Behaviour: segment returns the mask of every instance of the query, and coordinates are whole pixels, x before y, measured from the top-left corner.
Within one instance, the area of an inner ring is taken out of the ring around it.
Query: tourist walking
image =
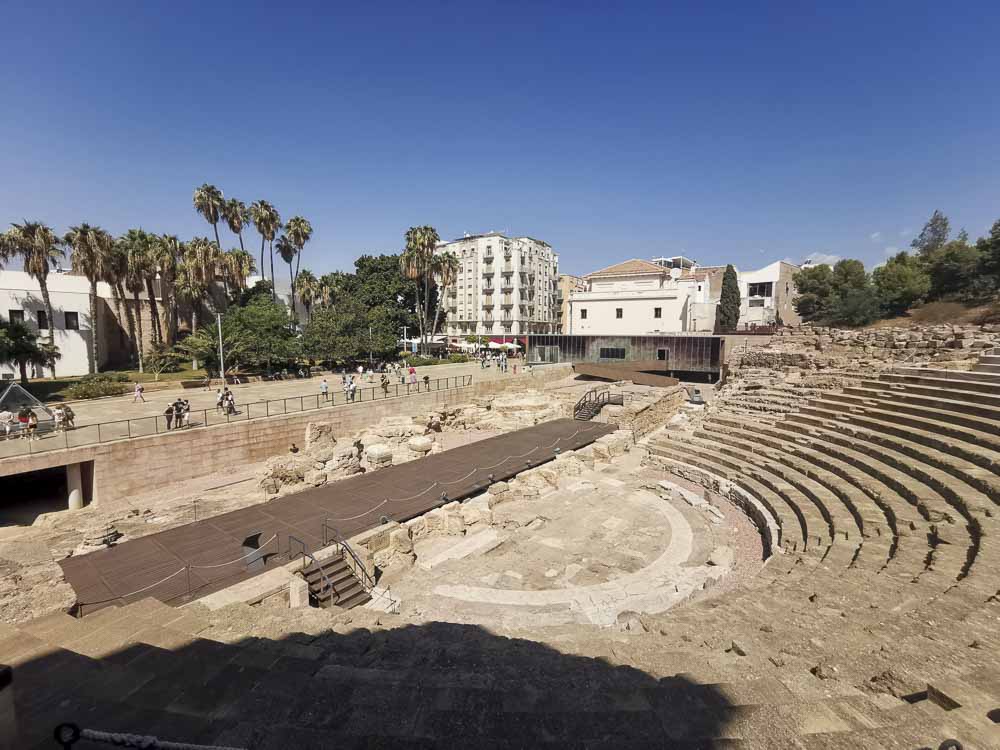
[[[228,391],[225,403],[225,408],[227,415],[233,415],[237,414],[237,410],[235,402],[235,397],[232,391]]]
[[[388,397],[389,387],[389,379],[387,375],[383,373],[380,380],[380,385],[384,395],[384,397]]]
[[[325,377],[320,384],[320,391],[324,402],[327,402],[329,399],[329,385]]]
[[[174,404],[170,403],[166,408],[163,413],[166,425],[166,430],[168,431],[172,429],[172,425],[174,417]]]
[[[349,401],[353,403],[356,397],[356,384],[353,375],[349,381],[348,390]]]
[[[61,405],[57,405],[53,411],[53,415],[56,432],[63,432],[64,430],[65,414]]]
[[[41,438],[37,433],[38,421],[37,415],[34,411],[29,409],[28,412],[28,418],[27,427],[29,440],[36,440]]]
[[[408,369],[409,376],[411,385],[417,385],[417,378],[416,371],[415,367],[411,365]]]
[[[137,382],[135,385],[133,403],[135,403],[140,401],[145,402],[144,395],[143,397],[144,388],[141,383]]]
[[[74,424],[75,417],[75,413],[70,405],[66,404],[63,408],[64,413],[65,417],[65,424],[67,429],[75,429],[75,422]]]
[[[4,436],[4,440],[9,440],[11,432],[14,426],[15,422],[13,413],[5,409],[0,411],[0,432],[2,432]]]
[[[216,412],[219,413],[223,412],[225,398],[223,390],[221,389],[217,389],[216,398]]]

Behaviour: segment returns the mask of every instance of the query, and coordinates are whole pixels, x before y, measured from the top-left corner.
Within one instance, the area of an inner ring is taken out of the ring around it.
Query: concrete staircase
[[[979,356],[978,362],[973,369],[978,372],[993,373],[1000,373],[1000,350],[993,349]]]
[[[377,620],[355,621],[356,628],[286,630],[266,639],[249,634],[261,630],[260,614],[248,607],[220,615],[171,608],[149,599],[78,620],[65,615],[50,616],[7,632],[0,646],[0,658],[14,664],[14,687],[21,730],[16,748],[49,748],[53,725],[68,720],[86,728],[151,735],[167,740],[263,749],[394,746],[418,747],[775,748],[908,748],[937,745],[947,737],[960,737],[965,748],[987,748],[991,730],[976,718],[992,700],[998,672],[973,668],[906,698],[862,690],[837,680],[824,681],[802,668],[780,669],[761,657],[745,634],[711,654],[691,641],[685,649],[665,647],[664,636],[652,630],[633,636],[574,625],[536,634],[550,643],[498,636],[478,627],[445,623],[405,624],[385,630]],[[679,634],[702,620],[706,608],[694,607],[679,616],[674,626]],[[734,627],[756,629],[760,612]]]
[[[369,602],[370,596],[343,556],[335,555],[316,563],[313,563],[303,570],[302,574],[309,586],[310,603],[314,606],[326,608],[334,605],[347,609]]]

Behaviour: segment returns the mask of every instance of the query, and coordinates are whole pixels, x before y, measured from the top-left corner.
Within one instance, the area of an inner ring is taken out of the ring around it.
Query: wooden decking
[[[66,579],[73,587],[85,615],[107,605],[126,603],[150,596],[178,605],[220,589],[282,563],[295,556],[298,544],[289,545],[289,536],[300,539],[310,552],[323,546],[323,525],[326,521],[348,537],[380,524],[382,516],[398,521],[410,519],[444,503],[473,495],[488,487],[490,473],[496,482],[553,459],[557,448],[563,452],[582,447],[615,429],[609,425],[559,419],[429,456],[422,459],[372,472],[116,545],[108,550],[59,561]],[[248,570],[242,540],[256,533],[262,543],[277,537],[263,548],[265,567]]]

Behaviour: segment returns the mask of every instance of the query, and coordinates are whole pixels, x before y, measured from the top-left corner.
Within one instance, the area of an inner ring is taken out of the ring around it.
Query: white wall
[[[586,334],[615,335],[640,335],[656,333],[681,332],[687,330],[687,294],[678,290],[652,290],[647,292],[579,292],[571,295],[568,327],[564,328],[564,333],[578,335]],[[616,309],[622,309],[622,318],[617,318]],[[661,316],[656,318],[655,309],[660,308]],[[581,313],[586,309],[586,319]]]
[[[91,322],[89,307],[89,281],[84,277],[52,272],[48,277],[47,282],[53,311],[54,341],[62,356],[56,363],[57,376],[72,376],[88,374],[89,368],[89,354]],[[0,317],[9,321],[11,310],[23,310],[26,324],[41,335],[47,335],[46,330],[38,331],[38,312],[45,309],[38,284],[26,273],[19,271],[0,271]],[[65,326],[65,315],[66,311],[78,313],[79,330],[67,330]],[[0,377],[20,377],[16,365],[0,364]],[[98,294],[110,296],[110,290],[106,284],[98,284]]]

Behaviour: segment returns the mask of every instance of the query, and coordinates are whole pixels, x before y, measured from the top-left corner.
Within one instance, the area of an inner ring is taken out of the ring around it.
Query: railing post
[[[131,431],[131,419],[127,419],[126,421],[127,425],[127,435],[130,440],[132,436]]]

